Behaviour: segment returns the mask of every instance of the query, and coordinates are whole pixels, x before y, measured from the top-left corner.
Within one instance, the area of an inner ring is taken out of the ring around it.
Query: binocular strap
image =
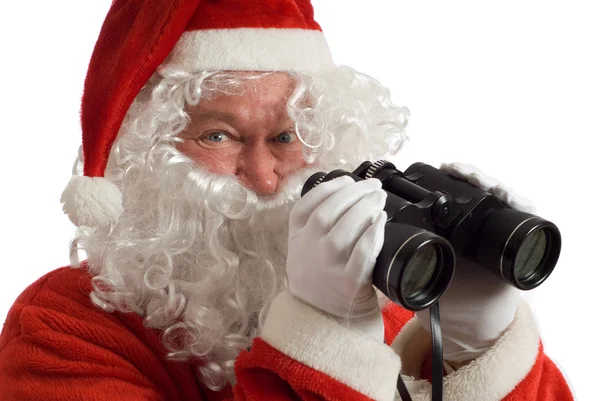
[[[432,401],[442,401],[443,397],[443,356],[442,337],[440,321],[439,303],[435,302],[430,308],[430,327],[431,331],[433,355],[432,356]],[[404,382],[400,374],[398,374],[397,388],[402,400],[403,401],[413,401]]]

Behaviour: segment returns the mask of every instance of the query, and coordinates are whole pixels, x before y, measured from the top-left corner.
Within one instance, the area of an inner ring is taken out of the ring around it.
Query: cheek
[[[280,159],[281,163],[280,172],[282,176],[288,175],[293,173],[307,165],[302,155],[302,151],[300,149],[299,151],[289,152],[283,152],[280,155]]]
[[[185,154],[197,164],[201,167],[213,173],[228,175],[235,174],[237,161],[239,157],[238,153],[235,149],[209,150],[198,145],[193,141],[187,140],[182,143],[177,144],[176,149]]]

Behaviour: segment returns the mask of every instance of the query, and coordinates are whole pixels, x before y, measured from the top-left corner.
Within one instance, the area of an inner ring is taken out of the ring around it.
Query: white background
[[[579,400],[597,399],[597,333],[592,329],[598,316],[597,303],[600,260],[598,254],[599,201],[597,156],[600,130],[600,9],[595,1],[476,1],[434,2],[395,0],[350,1],[314,0],[317,20],[321,23],[338,63],[348,65],[375,77],[390,88],[397,103],[409,106],[412,114],[410,126],[411,143],[395,160],[401,170],[417,160],[436,165],[445,160],[472,163],[534,201],[540,215],[557,223],[563,234],[563,253],[555,272],[540,288],[526,295],[534,305],[547,354],[563,369]],[[62,213],[59,197],[71,174],[71,168],[80,140],[78,106],[87,64],[101,24],[110,4],[110,0],[37,1],[0,5],[1,150],[0,165],[1,254],[0,317],[2,321],[16,296],[40,275],[68,263],[68,244],[74,229]]]

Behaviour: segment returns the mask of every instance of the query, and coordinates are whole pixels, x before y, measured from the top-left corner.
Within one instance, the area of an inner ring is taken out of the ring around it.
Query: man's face
[[[188,111],[192,121],[180,137],[185,141],[176,147],[203,167],[216,174],[235,175],[243,185],[254,191],[260,196],[267,196],[275,194],[278,188],[284,184],[287,176],[305,165],[302,155],[302,145],[295,132],[295,125],[286,112],[287,101],[294,89],[294,81],[286,74],[273,74],[260,79],[249,81],[243,84],[243,89],[239,94],[214,96],[210,99],[205,99]]]

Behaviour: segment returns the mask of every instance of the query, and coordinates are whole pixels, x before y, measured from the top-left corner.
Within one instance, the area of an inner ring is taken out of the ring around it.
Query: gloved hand
[[[444,360],[450,362],[452,367],[457,367],[482,355],[497,341],[513,320],[518,305],[521,299],[520,291],[504,282],[485,268],[468,259],[457,259],[455,275],[449,288],[439,301],[443,343]],[[493,178],[485,175],[476,166],[460,163],[442,164],[440,169],[455,177],[462,179],[498,197],[502,202],[515,209],[529,213],[535,213],[535,209],[531,202]],[[416,312],[417,317],[425,329],[430,331],[429,310]]]
[[[372,274],[376,259],[383,245],[384,227],[387,217],[383,210],[387,195],[378,179],[372,179],[355,182],[352,178],[345,176],[321,184],[307,193],[293,208],[290,217],[288,251],[286,267],[290,292],[298,298],[328,314],[344,324],[382,342],[384,333],[383,322],[375,290],[372,284]]]

